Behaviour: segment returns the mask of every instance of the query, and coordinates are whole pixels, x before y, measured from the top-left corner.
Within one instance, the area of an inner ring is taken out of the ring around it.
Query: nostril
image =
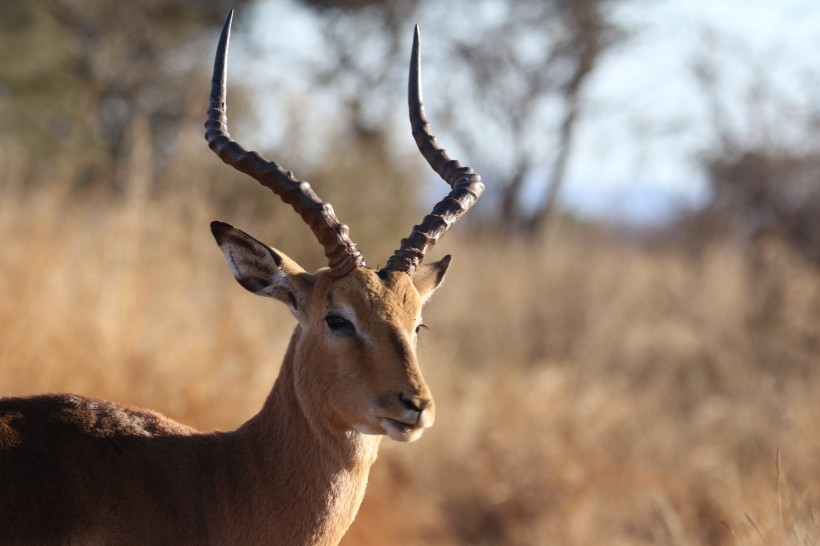
[[[423,412],[430,404],[430,400],[428,399],[417,397],[408,397],[403,394],[405,393],[399,393],[398,397],[402,404],[409,409],[410,409],[419,413]]]

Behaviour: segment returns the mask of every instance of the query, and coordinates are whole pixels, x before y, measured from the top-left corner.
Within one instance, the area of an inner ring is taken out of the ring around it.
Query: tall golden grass
[[[436,250],[456,255],[449,277],[426,311],[420,356],[439,408],[439,420],[420,442],[408,445],[384,441],[361,512],[344,542],[347,546],[395,544],[480,545],[817,544],[820,537],[820,385],[819,381],[820,275],[775,243],[760,247],[752,260],[738,244],[717,243],[700,255],[675,247],[648,248],[566,231],[537,245],[449,235]],[[0,200],[0,295],[0,396],[65,390],[152,408],[200,429],[233,428],[257,411],[274,380],[294,321],[280,305],[245,293],[231,278],[206,226],[213,215],[206,191],[171,191],[160,200],[133,190],[117,202],[74,199],[53,188],[26,194],[7,190]]]

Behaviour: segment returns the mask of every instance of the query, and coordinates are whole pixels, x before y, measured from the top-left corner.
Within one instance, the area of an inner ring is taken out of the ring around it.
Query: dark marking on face
[[[363,341],[359,335],[354,335],[353,339],[355,343],[357,352],[361,355],[367,350]]]
[[[407,344],[397,332],[391,329],[388,333],[388,338],[394,350],[401,361],[407,361],[410,357],[410,351]]]

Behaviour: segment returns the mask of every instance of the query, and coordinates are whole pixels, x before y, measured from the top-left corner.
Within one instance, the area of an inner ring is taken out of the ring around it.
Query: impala
[[[291,259],[228,224],[213,221],[210,228],[236,280],[250,292],[282,301],[298,320],[277,379],[260,412],[233,432],[201,433],[155,412],[65,393],[0,399],[0,544],[231,544],[336,545],[356,516],[382,436],[405,442],[417,440],[434,422],[435,406],[416,359],[416,339],[423,305],[440,284],[450,264],[450,257],[422,266],[425,252],[472,206],[484,190],[479,176],[448,157],[430,133],[421,97],[417,28],[411,56],[409,103],[412,131],[419,149],[433,169],[452,187],[450,193],[416,226],[381,270],[369,269],[329,204],[320,201],[307,183],[230,139],[226,123],[226,68],[232,11],[226,20],[217,49],[206,128],[208,145],[224,162],[261,182],[297,211],[323,245],[329,266],[309,274]]]

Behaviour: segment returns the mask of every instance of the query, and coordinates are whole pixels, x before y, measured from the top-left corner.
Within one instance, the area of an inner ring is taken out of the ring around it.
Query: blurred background
[[[299,217],[266,190],[220,163],[202,139],[211,67],[218,33],[228,9],[236,8],[229,73],[231,134],[292,170],[331,202],[372,266],[380,265],[446,190],[416,151],[406,117],[406,73],[414,23],[421,25],[426,103],[433,130],[450,153],[483,174],[486,196],[432,252],[456,256],[447,281],[426,310],[420,357],[440,409],[436,426],[414,445],[384,442],[361,510],[343,545],[818,544],[820,531],[820,200],[820,10],[813,1],[531,0],[144,0],[140,2],[37,0],[5,3],[0,24],[0,229],[0,396],[70,391],[156,409],[203,430],[234,428],[258,411],[275,378],[294,322],[284,308],[246,293],[232,280],[207,228],[211,219],[230,221],[290,255],[309,269],[324,266],[321,249]]]

